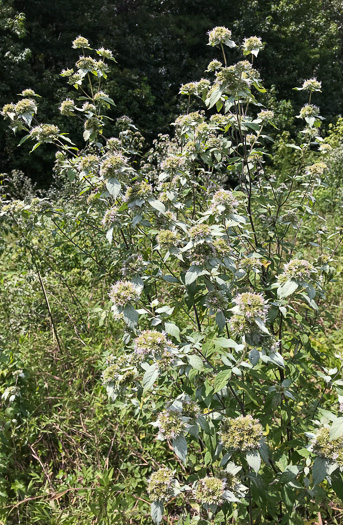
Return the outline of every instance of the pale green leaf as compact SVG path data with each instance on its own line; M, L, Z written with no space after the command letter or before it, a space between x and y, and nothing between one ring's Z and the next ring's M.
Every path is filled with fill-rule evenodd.
M294 281L287 281L284 285L279 288L277 292L279 298L285 298L295 292L298 287L298 284Z
M183 435L182 437L182 435L179 436L173 440L173 447L174 451L176 454L181 460L184 464L186 462L187 454L187 442Z
M165 325L165 329L166 333L174 337L179 341L180 341L180 329L173 323L167 323L166 321Z
M153 523L157 525L162 521L163 513L163 501L159 500L158 500L151 502L151 515Z
M259 470L261 465L261 457L258 451L259 450L248 450L246 453L246 459L249 466L250 466L257 474Z
M110 195L115 199L116 199L119 194L121 187L121 183L116 179L114 178L110 178L106 183L106 187Z
M149 366L146 370L143 377L143 385L144 391L145 391L151 388L158 377L159 373L159 372L158 368L156 364L152 364L154 365Z
M330 441L338 439L343 436L343 417L338 417L332 424L330 430Z
M203 368L203 362L201 358L197 355L193 354L194 355L188 355L188 360L190 364L194 369L198 370L202 370Z

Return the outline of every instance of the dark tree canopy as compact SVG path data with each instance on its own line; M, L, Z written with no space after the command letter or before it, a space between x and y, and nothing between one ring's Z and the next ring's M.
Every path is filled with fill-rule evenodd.
M306 78L317 76L322 82L321 111L328 122L341 112L343 96L342 67L342 32L343 8L341 2L320 0L269 1L247 0L240 2L219 0L214 3L203 0L144 0L100 1L56 0L50 3L43 0L15 0L0 3L2 43L0 49L4 65L0 81L0 101L2 105L11 101L22 88L30 87L45 98L41 108L43 120L56 119L58 104L67 94L59 75L62 69L71 65L77 57L76 51L71 49L71 41L81 33L96 47L104 46L113 50L118 62L111 70L110 94L117 104L111 116L115 118L123 114L130 116L149 141L160 132L170 132L169 124L178 112L178 92L181 84L188 81L200 79L212 55L211 49L206 46L204 36L213 26L223 25L232 29L235 40L240 43L245 36L259 35L267 45L258 58L259 68L264 78L268 78L268 87L275 85L280 99L290 99L293 88ZM43 150L30 158L30 168L22 153L17 151L14 139L5 133L1 142L3 170L8 170L9 166L23 170L40 183L45 183L47 176L38 172L38 166L43 160L47 170L52 168L48 150ZM61 126L65 129L65 121L60 119ZM232 60L237 59L234 50Z

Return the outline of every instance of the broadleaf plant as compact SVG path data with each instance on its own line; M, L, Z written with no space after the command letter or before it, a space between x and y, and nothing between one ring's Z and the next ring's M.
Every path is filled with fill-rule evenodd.
M310 94L308 102L298 115L305 124L299 143L290 145L296 162L293 170L278 171L273 164L269 132L277 136L273 111L263 106L264 87L255 63L265 44L257 37L246 38L241 46L234 43L230 29L215 27L209 34L209 43L219 54L207 67L208 78L182 85L180 92L187 100L187 111L175 120L173 137L160 135L146 155L141 154L142 137L127 116L117 120L118 137L106 137L106 124L112 100L102 89L111 52L97 50L100 60L83 55L92 52L86 39L78 37L73 45L83 53L75 67L62 73L77 94L61 103L62 116L83 118L85 146L77 146L54 125L36 123L38 102L30 97L2 108L13 130L27 133L23 140L33 139L33 150L44 143L53 143L58 149L55 169L69 177L89 201L89 213L97 215L118 264L117 274L121 274L109 291L108 308L124 331L120 353L109 358L102 377L111 401L127 407L166 448L166 466L153 472L147 485L153 523L159 524L167 511L179 518L178 523L302 523L316 515L325 490L337 487L337 469L343 468L343 445L340 420L334 419L331 429L318 409L327 402L325 398L318 400L320 385L330 383L333 389L341 368L330 374L321 355L311 346L311 336L319 329L318 320L325 305L324 290L332 275L327 270L331 252L321 243L309 250L306 223L316 220L315 191L321 186L327 167L316 145L322 144L320 112L311 100L322 85L315 79L307 80L300 89ZM39 214L59 214L53 204L46 201ZM10 203L2 213L15 214L17 210ZM230 64L240 51L244 59Z

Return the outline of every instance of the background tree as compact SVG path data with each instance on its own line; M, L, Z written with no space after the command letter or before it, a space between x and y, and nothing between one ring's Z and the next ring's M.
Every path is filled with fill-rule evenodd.
M263 2L245 0L239 3L220 0L212 4L202 0L170 1L145 0L97 1L57 0L51 4L41 0L13 0L13 3L0 4L1 16L6 19L11 16L14 22L18 13L25 13L25 30L21 29L19 39L9 27L1 27L5 39L2 48L4 63L0 95L0 104L4 104L23 88L29 85L47 101L42 109L46 120L58 122L55 103L66 97L66 90L59 74L74 58L69 43L79 34L83 34L93 44L114 49L118 63L114 64L108 89L117 106L111 113L113 119L127 113L150 142L158 133L170 131L169 123L173 121L179 110L178 93L181 83L200 78L211 56L210 50L204 42L204 35L212 26L223 25L233 30L235 38L240 39L247 35L259 34L268 44L260 63L262 78L266 79L266 86L275 85L279 100L293 98L292 87L305 78L316 76L323 81L322 114L330 122L341 110L343 96L342 67L342 5L335 0L296 0L289 2L282 0ZM7 133L1 140L3 171L10 168L22 169L41 185L48 184L50 179L46 174L51 167L52 157L49 148L40 151L36 161L28 160L26 148L18 149ZM15 56L25 58L30 61L8 60L6 53L14 47L18 48ZM69 126L74 135L78 125L74 120ZM295 96L295 105L301 106L301 99ZM38 170L38 161L46 168ZM30 55L23 53L25 49L30 49ZM233 52L232 61L238 57Z

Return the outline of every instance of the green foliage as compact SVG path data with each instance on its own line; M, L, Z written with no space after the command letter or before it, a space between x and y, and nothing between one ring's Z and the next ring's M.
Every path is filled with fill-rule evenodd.
M340 32L342 21L342 7L337 0L304 0L263 2L247 0L231 4L228 10L226 1L184 0L137 2L100 0L96 2L89 0L57 0L52 4L42 0L8 0L0 3L0 18L2 69L2 82L0 88L0 106L4 104L28 85L45 98L40 107L43 120L60 126L62 122L58 115L57 106L69 93L70 89L62 84L57 75L75 58L69 44L77 34L84 34L92 44L114 48L118 64L111 64L111 79L108 85L108 93L117 102L112 116L129 115L150 142L161 132L168 133L170 123L178 114L180 106L177 96L180 84L200 77L212 56L203 39L203 35L218 23L233 29L239 40L258 34L266 44L263 53L259 55L260 72L267 88L274 86L280 99L279 105L287 112L277 116L275 123L279 127L279 120L293 132L288 115L292 89L298 82L316 75L323 80L323 94L321 98L322 115L330 121L342 110L342 42ZM26 145L17 150L17 141L2 126L1 161L5 170L17 169L23 171L42 187L48 187L51 182L52 150L48 147L39 150L35 157L29 157ZM64 129L81 139L76 119L71 119ZM294 103L296 110L302 105L302 98L296 94ZM237 49L227 58L231 64L238 58Z
M281 131L272 156L270 130L274 125L274 111L258 102L266 91L254 63L265 45L257 36L236 44L228 28L218 26L209 33L210 45L218 50L219 61L210 63L209 78L183 85L180 91L187 99L187 111L174 121L175 136L160 135L145 157L141 153L142 137L128 117L117 119L115 138L105 132L114 101L103 89L112 56L110 50L92 50L84 37L75 38L72 46L84 53L73 68L62 72L75 94L59 106L64 119L79 116L83 124L83 147L54 125L38 122L40 100L25 92L17 103L4 106L3 113L13 131L22 131L33 152L47 142L57 148L55 168L61 188L37 198L4 201L1 213L5 235L2 262L7 271L1 285L3 307L8 319L3 331L5 371L2 390L4 428L2 492L5 524L20 519L41 523L148 523L150 499L152 522L205 523L310 523L319 516L338 524L330 500L341 497L342 433L341 410L342 358L324 352L318 343L325 323L325 296L333 279L332 259L336 248L326 240L315 197L326 184L328 150L322 147L320 110L313 104L321 87L316 78L304 82L297 90L308 92L308 103L300 109L298 118L305 124L296 141L287 144ZM243 59L229 66L227 53L243 52ZM290 152L282 164L281 151ZM6 264L10 247L13 258Z

